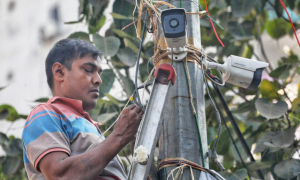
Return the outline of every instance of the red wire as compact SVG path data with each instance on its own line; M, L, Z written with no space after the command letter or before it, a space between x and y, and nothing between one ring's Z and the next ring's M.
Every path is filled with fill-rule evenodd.
M209 18L211 24L216 37L217 37L218 40L223 47L225 47L221 40L220 39L216 31L213 23L211 19ZM205 4L205 8L206 8L207 15L209 15L207 6L206 1L207 0L204 0Z
M300 48L300 43L296 33L296 31L290 16L286 8L286 7L282 1L283 0L280 0L280 2L285 10L289 18L291 24L296 38L299 46Z

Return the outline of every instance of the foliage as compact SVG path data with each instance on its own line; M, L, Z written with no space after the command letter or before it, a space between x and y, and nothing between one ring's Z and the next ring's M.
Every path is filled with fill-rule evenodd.
M237 87L227 86L221 89L223 93L233 91L245 101L235 105L232 97L225 97L249 146L255 147L254 153L259 156L256 163L248 162L246 154L243 149L235 134L233 137L244 161L246 161L245 169L230 139L227 131L223 129L217 152L223 156L226 171L222 174L229 180L247 178L247 174L257 178L256 170L261 170L266 177L269 172L276 179L295 179L299 172L299 161L290 157L299 149L300 141L295 139L294 133L300 122L300 92L297 98L292 101L286 92L280 95L279 91L284 91L287 85L293 82L296 75L300 73L300 59L291 51L288 57L278 58L278 68L271 67L269 74L271 80L264 79L258 90L245 90ZM99 127L102 131L106 130L116 119L134 90L134 85L129 73L130 67L134 66L140 41L136 36L136 31L134 25L128 26L123 32L121 29L131 23L133 17L137 19L137 13L133 14L134 8L134 2L127 0L115 0L113 6L111 14L114 20L104 37L100 36L99 32L106 20L104 13L110 0L79 0L79 21L67 22L65 24L83 23L87 24L87 32L74 32L68 38L78 38L87 40L95 44L103 54L103 59L110 68L104 70L102 75L103 83L100 89L100 97L106 97L98 100L97 107L89 112L92 118L105 124ZM260 48L264 52L264 47L260 37L266 32L272 39L278 39L292 32L288 21L283 15L283 9L278 0L208 0L210 16L223 26L224 30L216 27L217 32L226 47L222 48L214 34L206 15L201 20L201 43L204 48L216 47L217 52L210 55L221 62L226 57L232 54L249 58L256 55L250 41L254 40L261 44ZM0 178L4 177L3 172L8 178L13 172L16 176L23 173L22 165L17 158L20 154L21 150L18 144L20 140L12 138L8 138L5 134L1 134L0 139L2 148L8 152L6 156L0 158L2 171ZM142 62L139 67L140 71L139 78L144 83L154 65L149 59L153 54L153 42L149 42L143 45L141 55ZM217 124L213 108L206 95L206 110L208 130L208 142L212 142L216 133ZM6 105L0 105L0 119L15 120L23 116L17 114L13 107ZM109 93L114 83L120 83L124 92L124 101L119 100ZM300 12L300 0L284 0L285 5L295 12ZM127 145L119 155L125 155L131 153ZM218 170L216 163L210 163L210 168ZM264 60L269 60L263 52ZM291 107L287 105L286 101L290 101ZM296 29L300 27L299 24L295 23ZM200 0L201 4L204 8L204 1ZM47 100L42 98L38 102Z
M13 136L7 136L7 134L0 132L0 145L5 152L6 153L5 155L0 157L0 179L6 180L23 179L25 180L26 178L24 167L23 158L23 153L22 140ZM16 110L12 106L4 104L0 106L0 120L5 120L5 119L12 122L12 123L16 120L21 118L25 118L28 116L18 114Z

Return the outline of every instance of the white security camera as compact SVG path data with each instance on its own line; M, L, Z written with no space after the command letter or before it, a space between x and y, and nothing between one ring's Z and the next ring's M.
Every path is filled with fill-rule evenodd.
M186 25L187 24L186 17L186 13L184 9L180 8L175 8L177 9L168 9L161 12L161 16L163 31L164 31L165 39L166 43L169 48L178 48L183 47L187 44L187 40Z
M256 89L259 85L261 81L262 73L265 67L269 66L269 64L267 63L253 60L232 55L227 58L224 64L219 64L215 62L213 62L205 61L204 64L206 64L207 68L211 68L219 70L223 72L223 80L228 83L233 84L246 89Z

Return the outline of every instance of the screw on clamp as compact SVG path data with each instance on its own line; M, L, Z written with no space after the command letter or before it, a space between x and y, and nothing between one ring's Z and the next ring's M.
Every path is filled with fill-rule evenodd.
M156 68L156 69L154 73L154 78L157 80L155 81L163 84L168 84L169 81L171 81L174 86L176 79L177 76L174 67L169 64L162 64L160 65Z

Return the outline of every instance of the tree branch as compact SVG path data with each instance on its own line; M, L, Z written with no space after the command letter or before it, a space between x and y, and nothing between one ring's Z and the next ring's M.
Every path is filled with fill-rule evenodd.
M273 69L269 60L266 55L262 41L260 37L260 35L257 39L261 47L261 51L263 56L264 56L266 62L269 63L269 67L272 72L273 70Z
M113 69L112 70L116 75L117 80L118 80L122 87L123 87L123 83L122 82L115 71L116 71L109 63L109 61L106 56L105 58L107 62L107 65L111 68L109 69Z
M14 123L14 121L13 121L8 128L6 132L6 135L9 131L9 129L10 131Z
M293 81L294 78L297 73L297 71L298 67L296 67L294 71L291 76L291 77L289 81L289 83Z

